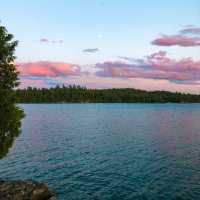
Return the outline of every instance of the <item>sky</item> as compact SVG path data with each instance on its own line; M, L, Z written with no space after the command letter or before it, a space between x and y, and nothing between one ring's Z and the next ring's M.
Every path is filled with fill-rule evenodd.
M133 88L149 90L166 90L182 92L196 93L200 94L200 0L194 0L187 1L177 0L170 0L166 1L154 0L149 1L145 0L136 1L132 0L61 0L54 1L46 0L36 0L32 1L22 0L8 0L0 2L0 15L1 25L6 26L7 30L20 42L16 50L16 64L17 68L20 73L21 89L29 86L36 87L55 87L57 84L62 85L76 84L90 88Z

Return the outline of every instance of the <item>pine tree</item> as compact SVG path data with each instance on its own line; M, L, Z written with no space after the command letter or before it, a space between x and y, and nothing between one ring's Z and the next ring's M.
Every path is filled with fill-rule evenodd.
M14 104L15 100L15 98L13 90L19 84L18 77L18 73L17 71L14 63L15 57L14 52L15 54L15 49L18 43L18 42L13 39L13 35L7 32L6 28L4 26L0 26L0 111L2 111L8 108L9 106Z
M24 115L22 110L18 108L15 104L16 100L16 93L13 89L19 85L18 77L18 73L15 66L14 62L15 58L14 52L18 42L13 39L13 35L8 33L5 27L0 26L0 159L5 156L8 152L13 143L15 138L19 135L20 131L21 119Z

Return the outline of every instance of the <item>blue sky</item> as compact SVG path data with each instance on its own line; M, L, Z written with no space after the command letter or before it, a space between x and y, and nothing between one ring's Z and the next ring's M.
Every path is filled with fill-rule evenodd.
M150 1L142 0L138 1L128 0L60 0L56 1L40 0L31 1L23 0L7 0L1 2L0 11L0 15L1 23L7 27L8 31L14 34L16 39L20 42L16 52L18 62L29 62L46 61L71 63L85 66L112 60L117 60L119 56L123 56L135 58L142 58L159 51L166 51L170 58L175 59L181 59L187 57L191 57L195 60L199 60L200 50L199 45L195 46L181 47L178 45L165 46L161 45L152 45L151 42L162 35L176 35L189 24L195 27L200 27L200 0L194 0L187 1L175 0L164 1L154 0ZM94 53L82 52L86 49L99 49ZM40 39L45 39L49 42L41 42ZM190 37L200 37L198 35Z

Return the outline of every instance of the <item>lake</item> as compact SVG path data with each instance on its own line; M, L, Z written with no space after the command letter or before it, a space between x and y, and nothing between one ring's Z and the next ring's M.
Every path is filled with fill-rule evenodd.
M22 123L22 133L16 140L8 155L0 161L0 176L4 179L33 179L39 181L45 182L55 191L61 200L116 200L151 199L149 200L166 199L200 199L200 104L19 104L24 110L26 115Z

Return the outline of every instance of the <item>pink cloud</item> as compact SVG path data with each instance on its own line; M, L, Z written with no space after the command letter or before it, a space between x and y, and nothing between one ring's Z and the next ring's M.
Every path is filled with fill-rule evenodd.
M63 40L50 40L46 38L41 38L40 41L42 43L49 43L56 44L60 44L64 42Z
M26 88L30 86L32 87L41 88L47 87L47 86L44 81L45 80L37 80L25 79L21 79L20 82L20 84L19 88Z
M184 82L189 81L191 82L200 80L200 61L193 61L191 57L178 60L173 59L168 57L165 51L159 51L159 52L152 54L144 59L134 59L133 62L127 62L127 56L125 61L110 61L102 63L97 63L96 66L99 70L96 74L99 76L104 77L127 78L134 78L157 79L162 79L172 81L177 81Z
M60 62L42 61L38 61L36 62L29 62L19 63L17 64L17 68L20 73L21 76L25 76L28 77L32 76L37 77L48 77L73 76L80 75L81 71L80 66L77 65Z
M78 84L92 88L132 87L151 90L160 89L164 89L176 91L188 91L197 92L200 88L200 60L194 60L191 58L174 59L169 57L165 51L159 51L141 59L130 57L119 57L120 59L113 61L108 61L89 66L84 72L82 66L63 62L40 61L34 62L24 62L16 64L21 76L21 83L20 87L22 88L30 86L35 87L52 87L58 84L60 85L65 84Z
M168 57L165 51L159 51L159 52L152 54L149 56L147 56L147 60L143 60L144 63L148 66L154 69L159 69L157 70L176 72L199 72L200 70L200 61L193 61L193 59L191 57L183 58L179 60L176 60Z
M166 35L162 35L162 36L156 39L151 42L153 45L164 46L178 46L185 47L200 46L200 38L196 37L191 37L180 35L171 35L173 36Z

